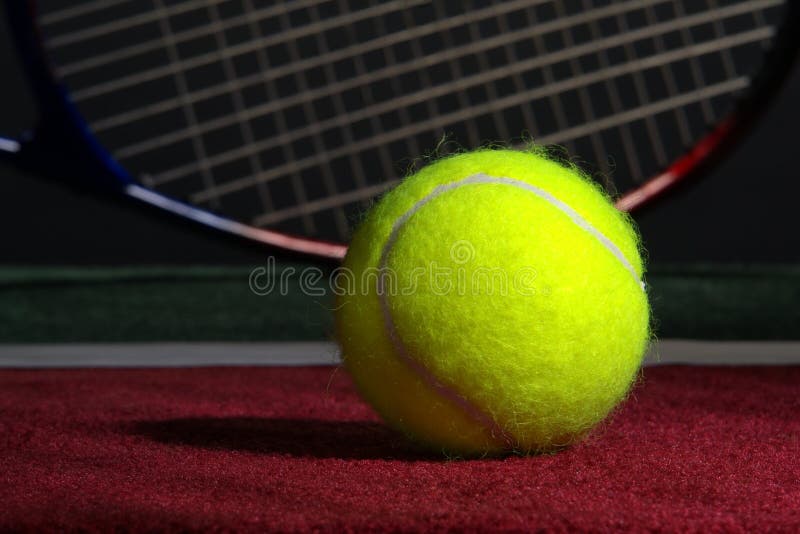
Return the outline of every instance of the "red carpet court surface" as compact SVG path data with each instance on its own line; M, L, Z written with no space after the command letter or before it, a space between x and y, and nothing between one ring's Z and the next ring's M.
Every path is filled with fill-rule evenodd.
M619 413L586 441L555 455L474 460L448 460L419 451L381 424L368 407L359 400L346 374L331 367L84 370L0 370L0 531L122 530L353 531L540 530L748 532L759 531L800 532L800 367L665 367L647 368L640 384Z

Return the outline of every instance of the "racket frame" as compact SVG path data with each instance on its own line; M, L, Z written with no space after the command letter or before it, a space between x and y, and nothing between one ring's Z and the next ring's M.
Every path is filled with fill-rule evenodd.
M302 237L250 226L212 213L141 186L131 174L114 160L110 153L101 145L70 98L67 88L58 78L48 59L36 20L36 7L33 1L5 0L10 27L38 106L39 120L33 131L23 134L18 140L0 139L0 158L23 168L81 189L123 196L138 205L158 210L255 243L321 259L340 260L348 248L342 244ZM763 67L746 94L737 104L734 110L684 154L656 176L620 197L615 203L620 210L631 212L638 211L706 174L730 152L764 112L790 72L800 45L800 2L789 1L781 28L772 47L765 57Z

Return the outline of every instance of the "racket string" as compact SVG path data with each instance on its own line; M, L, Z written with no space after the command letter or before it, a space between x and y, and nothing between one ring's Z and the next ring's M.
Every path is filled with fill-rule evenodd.
M442 155L456 146L474 147L492 140L511 141L529 135L542 144L560 144L600 169L606 190L623 191L647 179L703 134L749 85L755 64L742 66L745 49L766 47L774 35L775 11L785 3L780 0L705 1L692 3L675 0L630 0L622 2L527 0L488 2L455 12L450 5L412 1L375 3L355 9L349 2L304 0L261 7L251 0L155 1L156 9L141 9L145 3L92 0L49 12L44 1L40 21L56 66L93 130L121 163L155 189L254 225L342 241L356 216L370 200L392 186L411 162L437 145ZM139 40L114 40L115 34L140 35ZM154 24L161 30L156 39L148 28ZM110 15L128 9L127 19ZM119 71L121 65L134 65L130 72ZM446 134L453 143L440 143Z
M289 135L273 139L266 139L250 146L244 146L219 156L209 162L212 165L232 160L247 154L249 150L258 151L268 149L278 144L292 142L302 138L315 129L331 126L340 127L345 124L363 119L372 113L377 114L387 111L398 105L408 107L418 103L428 101L451 91L451 87L439 86L384 103L372 109L364 108L357 111L337 115L330 120L319 123L304 123L304 128L294 129ZM519 68L544 65L545 78L547 90L534 93L515 95L505 101L513 105L525 100L526 96L541 98L541 93L550 98L557 117L555 130L562 131L567 130L567 120L560 118L564 116L563 107L558 100L558 96L564 90L568 90L580 85L586 79L579 76L574 77L569 84L556 84L547 66L572 54L585 50L563 49L559 55L554 54L538 56L522 64ZM190 133L186 131L181 131L171 135L152 139L116 152L117 156L123 160L166 143L188 138ZM160 180L164 182L180 178L196 170L199 162L189 162L185 165L160 173ZM261 108L251 109L246 118L251 119L263 112L279 110L280 106L303 101L303 95L298 95L296 99L271 101ZM497 79L498 73L491 71L481 71L472 78L475 86L488 85ZM614 73L633 73L653 62L630 59L625 69L617 69ZM206 130L235 123L235 117L226 117L213 122ZM742 35L746 39L766 38L765 31L753 35L749 34ZM412 135L431 124L418 123L417 129L404 133ZM615 44L625 40L622 34L611 41ZM458 110L462 115L471 113L470 108ZM685 48L690 57L694 52L691 45ZM704 85L702 76L698 76L698 85ZM706 120L713 119L713 115L707 115ZM354 79L351 83L355 85L360 80ZM663 59L673 59L673 54ZM723 42L719 46L726 46L728 42ZM589 82L597 76L589 76ZM638 172L635 177L641 177L642 173ZM641 101L647 100L639 94ZM498 107L497 99L493 107ZM370 78L362 82L368 83ZM640 36L634 33L634 38Z

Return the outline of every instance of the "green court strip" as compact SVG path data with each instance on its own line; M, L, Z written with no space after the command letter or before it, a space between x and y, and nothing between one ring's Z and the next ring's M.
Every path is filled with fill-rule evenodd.
M263 287L274 281L274 290L255 294L249 284L251 270L268 265L245 267L194 266L190 267L61 268L0 268L0 343L86 343L219 341L230 342L278 341L324 341L332 339L334 297L328 283L331 266L319 271L320 279L314 284L303 284L300 274L316 268L311 264L278 262L270 275L263 271L257 282ZM728 340L800 340L800 266L765 266L653 265L645 277L653 311L655 334L660 338Z

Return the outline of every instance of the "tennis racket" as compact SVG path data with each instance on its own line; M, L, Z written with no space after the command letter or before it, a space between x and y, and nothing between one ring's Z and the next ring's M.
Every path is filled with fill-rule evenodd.
M662 197L677 184L701 177L759 117L789 70L800 42L800 3L792 0L590 0L424 1L101 0L6 1L14 35L38 101L41 119L36 130L17 139L0 139L0 154L16 164L71 184L126 197L237 236L317 257L342 258L353 223L368 205L426 157L497 142L521 146L528 142L560 146L602 183L623 210L636 210Z

